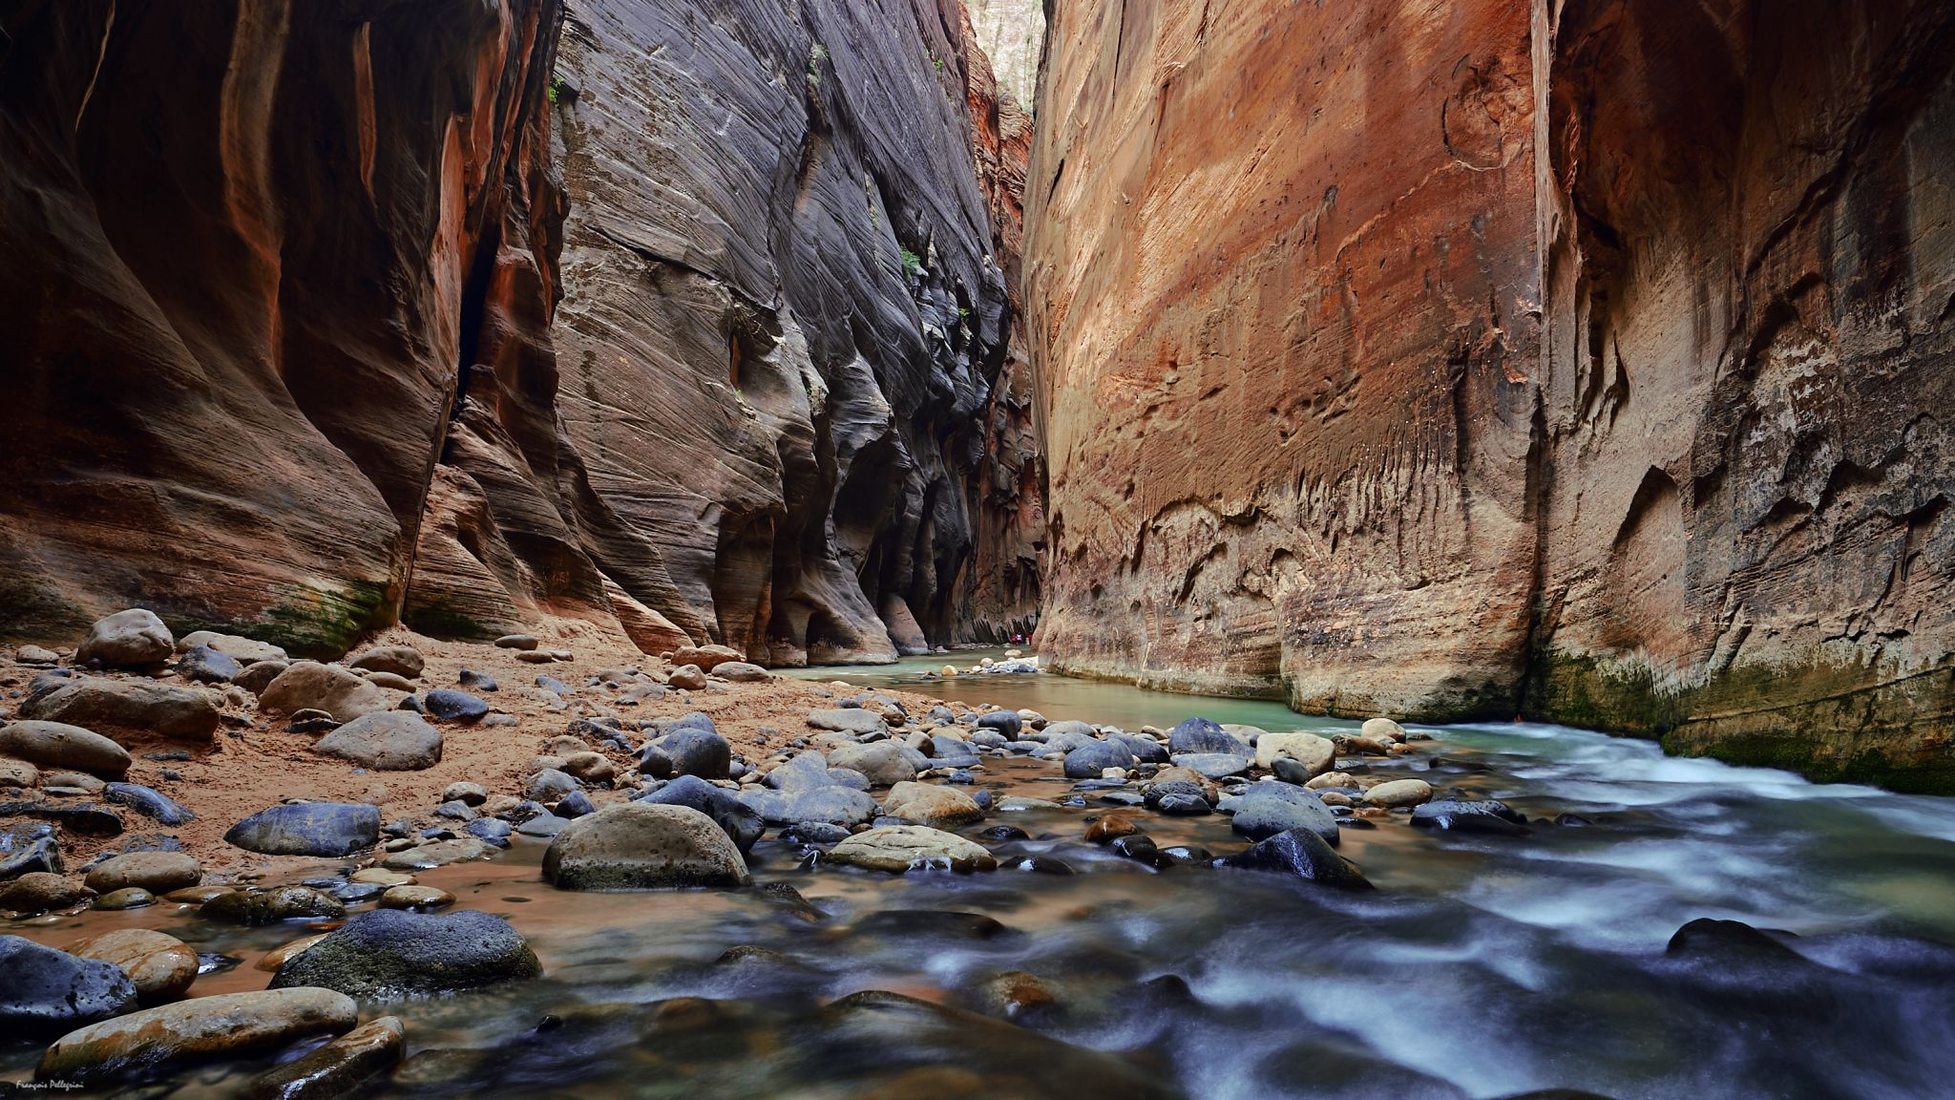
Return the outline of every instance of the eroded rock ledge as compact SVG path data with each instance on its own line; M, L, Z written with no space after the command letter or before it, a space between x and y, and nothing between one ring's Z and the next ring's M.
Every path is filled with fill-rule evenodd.
M1955 17L1936 3L1723 2L1685 12L1655 1L1182 5L1130 0L1054 9L1028 194L1030 328L1048 415L1053 548L1041 645L1060 668L1180 688L1281 696L1306 711L1448 718L1529 716L1661 736L1674 748L1922 789L1955 790L1948 721L1955 712L1955 524L1949 523L1955 209Z

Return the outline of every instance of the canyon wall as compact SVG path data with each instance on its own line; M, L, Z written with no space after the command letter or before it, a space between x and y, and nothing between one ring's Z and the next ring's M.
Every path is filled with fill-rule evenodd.
M1021 104L1030 105L1034 98L1044 43L1045 23L1045 0L965 0L974 29L974 38L981 52L987 57L999 85L1009 96Z
M1180 4L1130 0L1055 8L1028 188L1027 298L1051 463L1051 551L1041 645L1062 668L1177 688L1278 696L1309 712L1441 719L1533 717L1662 737L1670 748L1920 789L1955 790L1955 524L1946 517L1955 471L1947 418L1955 321L1955 13L1925 1L1663 4L1648 0Z
M954 0L790 4L578 2L559 57L562 0L215 0L190 6L140 0L0 0L0 318L9 396L0 416L0 636L57 640L104 611L139 602L180 625L242 629L308 653L337 653L361 631L399 619L430 633L484 637L555 617L624 632L651 652L687 639L731 641L764 660L871 659L1004 627L1029 615L1037 583L980 600L978 554L1037 540L982 525L1037 520L994 467L1020 454L1010 403L1013 319L977 159L966 29Z

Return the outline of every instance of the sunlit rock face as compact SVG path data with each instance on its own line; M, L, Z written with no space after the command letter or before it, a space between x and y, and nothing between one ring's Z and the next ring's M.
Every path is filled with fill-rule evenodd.
M980 602L979 571L1037 541L983 525L1042 521L1019 497L1031 401L1005 285L998 179L1019 180L995 136L983 185L976 160L977 79L955 2L688 3L467 0L168 4L0 2L0 246L0 325L8 333L10 397L0 413L0 634L54 637L136 601L184 624L231 627L308 652L338 652L359 630L400 619L429 633L487 637L550 617L586 619L652 650L724 640L763 660L868 659L996 630L1030 614L1038 570L1005 597Z
M1041 644L1063 667L1173 686L1283 696L1304 710L1450 717L1527 715L1664 736L1672 747L1940 790L1953 786L1955 530L1946 513L1955 471L1948 424L1955 226L1955 14L1928 2L1669 5L1643 1L1188 5L1130 1L1056 6L1028 186L1027 300L1050 445L1052 546Z
M965 0L977 45L988 58L1000 88L1019 103L1029 105L1035 96L1044 40L1045 26L1044 0Z

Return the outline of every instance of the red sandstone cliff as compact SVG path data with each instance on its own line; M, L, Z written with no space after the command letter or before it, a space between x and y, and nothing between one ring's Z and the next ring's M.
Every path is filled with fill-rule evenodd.
M971 563L1013 554L1022 539L981 525L1021 521L1023 505L991 482L1015 481L1025 445L1014 318L988 217L999 188L976 179L958 6L926 0L857 4L580 1L561 59L562 0L354 0L332 4L0 1L0 319L9 396L0 418L0 636L66 636L101 612L140 601L181 625L235 626L306 652L337 652L360 630L400 618L429 633L486 636L557 614L622 627L647 649L713 638L777 660L877 658L1014 621L1036 587L981 601Z
M1053 543L1041 644L1067 668L1179 687L1285 695L1298 708L1339 713L1546 718L1663 735L1673 747L1925 787L1954 785L1955 524L1948 520L1954 290L1955 14L1923 1L1674 4L1645 0L1229 5L1128 0L1055 7L1028 197L1027 300L1048 428Z

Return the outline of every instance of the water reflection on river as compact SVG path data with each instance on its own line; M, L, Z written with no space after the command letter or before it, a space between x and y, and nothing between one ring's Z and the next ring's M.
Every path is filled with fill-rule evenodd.
M537 880L541 845L525 842L501 860L422 873L421 879L515 922L536 946L549 976L541 983L406 1007L413 1058L391 1084L394 1095L1069 1097L1170 1093L1222 1097L1490 1097L1555 1086L1619 1097L1947 1097L1955 1068L1955 938L1955 804L1855 787L1817 787L1784 773L1665 758L1651 744L1540 725L1440 728L1433 751L1376 765L1469 797L1496 797L1547 821L1522 839L1422 833L1395 821L1345 831L1342 848L1380 888L1374 895L1339 895L1274 876L1193 867L1155 872L1079 840L1086 807L997 814L1031 839L991 844L1006 868L993 874L888 876L807 867L798 852L770 838L754 850L755 880L791 883L820 910L814 915L754 891L563 896ZM1349 725L1295 715L1274 703L1196 699L1047 675L917 681L939 658L842 678L1122 725L1168 725L1192 713L1279 729ZM253 961L295 932L212 928L160 909L59 920L30 933L55 943L114 924L151 923L245 961L199 991L261 986ZM1797 932L1804 960L1668 959L1663 946L1680 924L1709 915ZM986 1012L999 974L1035 974L1055 1001L1010 1027L846 994L881 989ZM1072 792L1051 766L990 762L981 784L1058 801ZM1235 851L1225 818L1148 818L1155 838ZM1062 858L1077 875L1030 874L1011 867L1030 854ZM215 1070L181 1095L220 1093L240 1077ZM8 1047L7 1067L31 1063L32 1050ZM738 944L768 949L722 960Z

